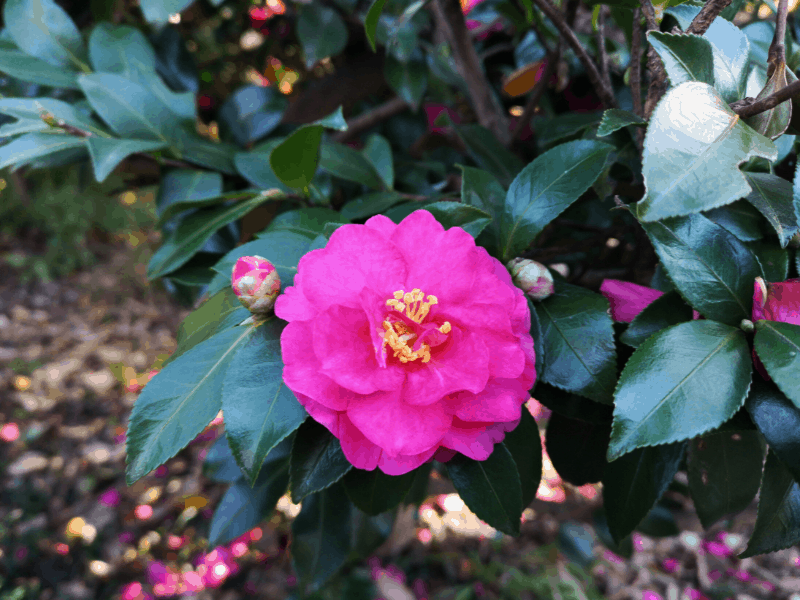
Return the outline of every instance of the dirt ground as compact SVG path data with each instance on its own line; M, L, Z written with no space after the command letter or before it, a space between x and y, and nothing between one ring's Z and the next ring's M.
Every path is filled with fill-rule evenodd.
M286 599L296 587L287 528L297 508L284 497L273 517L245 537L214 551L205 540L211 515L225 487L202 476L202 459L225 425L217 421L175 458L130 488L124 484L125 434L129 413L152 368L175 348L176 329L189 310L181 307L157 284L146 283L141 244L121 243L97 245L98 265L58 281L22 283L17 272L0 261L0 600L192 598L234 600L241 598ZM599 598L634 599L767 598L800 600L800 553L797 548L741 561L734 556L744 548L754 520L754 508L704 533L687 500L677 517L681 535L657 539L635 534L633 555L628 561L595 544L585 571L571 565L558 545L559 531L590 519L600 500L600 492L592 500L559 483L552 468L538 498L526 512L520 538L499 535L468 512L445 480L431 479L430 496L420 510L401 508L392 537L371 557L349 571L373 580L377 596L388 600L498 598ZM25 244L18 240L0 240L0 255ZM224 564L214 580L202 567Z

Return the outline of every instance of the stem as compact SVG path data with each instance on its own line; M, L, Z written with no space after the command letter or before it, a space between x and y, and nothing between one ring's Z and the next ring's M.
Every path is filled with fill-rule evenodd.
M603 81L607 88L613 92L613 87L611 82L608 62L608 58L605 46L605 6L601 5L598 12L597 26L598 61L600 65L600 69Z
M641 7L636 7L633 11L633 25L631 46L630 73L630 85L634 111L638 116L642 116L641 77L641 58L642 46L640 22L641 16Z
M800 93L800 80L792 83L772 94L760 100L756 100L749 98L730 104L731 108L742 118L748 118L771 109L784 102L790 99L795 95Z
M382 104L381 104L367 112L362 114L348 122L348 129L332 136L333 141L342 143L377 125L381 122L393 116L402 112L409 107L408 103L402 98L396 97Z
M650 85L645 103L643 117L648 120L655 106L665 92L667 87L667 81L666 72L662 61L651 45L648 49L648 69L650 73ZM658 31L658 26L655 17L655 12L652 4L650 0L640 0L641 7L645 18L647 31Z
M730 4L732 0L709 0L706 3L687 29L685 33L692 33L698 35L703 35L717 16Z

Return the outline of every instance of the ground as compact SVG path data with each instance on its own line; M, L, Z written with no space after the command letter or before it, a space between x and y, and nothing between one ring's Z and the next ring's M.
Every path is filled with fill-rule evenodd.
M229 600L244 598L281 599L295 588L287 526L298 508L283 498L274 516L247 536L214 553L205 540L210 516L225 487L202 476L202 458L225 425L218 421L166 465L129 488L124 484L125 432L130 410L151 369L175 348L175 332L189 309L178 305L158 284L148 284L143 275L143 259L155 240L95 243L96 265L57 281L22 283L19 272L0 261L0 600L57 599L145 599L148 595ZM499 536L465 509L446 481L432 478L427 501L419 511L401 507L393 535L374 555L350 571L375 580L379 596L389 600L429 598L642 598L755 598L800 599L800 552L795 548L742 562L736 559L752 529L756 507L703 533L689 500L681 499L676 519L683 532L678 536L655 539L636 534L632 558L626 561L599 545L588 549L591 558L584 573L567 562L563 540L569 529L584 520L588 528L601 496L591 499L559 484L549 470L549 485L526 512L521 537ZM0 239L0 253L33 251L22 239ZM200 567L225 564L216 580Z

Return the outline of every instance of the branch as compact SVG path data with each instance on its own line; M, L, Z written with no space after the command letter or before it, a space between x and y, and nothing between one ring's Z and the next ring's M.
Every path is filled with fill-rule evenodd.
M587 53L574 33L564 19L563 15L551 4L550 0L534 0L534 2L554 24L561 34L563 38L573 50L585 68L588 76L605 109L619 107L611 89L607 88L598 69Z
M502 107L493 95L492 90L483 70L468 30L459 0L433 0L433 11L438 27L443 30L451 46L457 66L466 83L473 108L478 118L480 125L490 130L502 144L507 145L510 138L507 119Z
M687 29L685 33L690 33L698 35L703 35L717 16L730 4L732 0L708 0Z
M788 100L795 95L800 93L800 80L792 83L772 94L760 100L756 100L749 97L731 104L730 106L741 118L748 118L771 109Z
M396 97L391 100L379 105L371 110L358 116L348 122L348 129L332 136L333 141L342 143L373 127L383 121L406 110L409 106L405 100L399 97Z
M645 102L643 117L648 121L655 106L667 89L667 78L665 69L663 63L658 55L651 45L648 49L648 61L647 65L650 73L650 84L646 101ZM658 31L658 25L655 18L655 12L652 4L650 0L640 0L641 7L645 18L647 31ZM637 27L636 22L633 27Z
M641 53L642 49L640 21L641 17L641 7L636 7L633 11L633 23L631 47L630 72L630 82L634 113L641 117L642 113L641 80Z
M598 60L600 64L600 70L604 84L613 95L613 87L610 76L608 60L605 44L605 6L601 5L598 12L597 28Z

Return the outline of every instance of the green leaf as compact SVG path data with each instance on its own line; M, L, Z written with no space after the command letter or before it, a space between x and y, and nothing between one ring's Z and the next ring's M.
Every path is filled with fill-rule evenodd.
M530 505L536 496L542 475L542 447L537 424L527 407L523 406L521 419L519 425L513 430L506 433L502 443L509 452L514 460L521 483L522 495L522 505L523 509Z
M298 428L308 415L293 393L282 380L283 362L281 356L280 335L286 323L274 317L256 329L255 333L237 350L231 366L226 373L222 388L222 406L228 440L237 462L250 479L250 484L254 486L265 457L280 442Z
M236 168L241 175L251 183L263 190L276 189L287 193L291 191L275 174L270 165L269 157L272 151L283 142L283 138L269 140L255 147L252 151L235 153L234 161Z
M579 140L560 145L542 154L520 172L509 188L500 222L500 229L503 263L522 253L542 230L548 224L580 197L594 182L604 169L613 147L597 141Z
M321 125L326 128L333 129L340 131L347 131L348 126L343 114L343 109L341 104L334 112L312 123L315 125Z
M764 238L765 234L762 227L763 219L760 213L749 203L745 200L739 200L733 203L704 212L705 216L731 233L740 240L745 242L754 241Z
M777 233L782 248L786 247L793 235L800 232L797 219L793 205L793 188L792 183L782 178L769 173L746 172L745 175L753 191L746 198L770 223Z
M203 475L208 477L216 482L223 483L235 483L243 479L243 474L236 462L231 452L225 435L220 435L210 447L203 463Z
M554 412L570 419L575 419L593 423L611 423L613 416L613 406L598 403L547 384L538 381L534 390L537 401ZM535 345L537 356L540 347Z
M509 450L503 444L496 444L493 451L485 461L476 461L458 452L447 464L447 472L457 492L475 515L497 530L515 536L519 535L522 509L522 488L517 466Z
M735 432L713 433L692 441L689 446L688 467L688 477L690 493L703 526L706 530L723 517L742 511L749 506L758 491L761 480L763 457L763 449L757 431Z
M749 194L751 190L746 177L737 167L752 156L759 156L773 161L777 156L777 149L771 141L744 124L736 113L726 105L716 90L707 84L698 82L685 82L669 90L655 108L649 124L642 161L642 171L646 187L646 194L638 204L639 220L650 222L674 216L686 215L725 205Z
M640 314L636 316L622 335L619 340L635 349L654 334L666 328L692 319L692 309L684 302L676 291L672 291L657 299L645 308Z
M165 133L173 130L175 118L169 107L150 91L141 85L116 74L108 73L96 73L88 75L80 75L78 81L80 86L96 113L120 136L150 140L167 141Z
M599 482L602 478L606 463L605 456L609 440L610 422L594 423L565 417L558 413L552 413L548 420L546 438L546 449L554 467L563 480L575 486Z
M741 330L716 322L699 320L676 325L655 334L638 347L626 364L618 383L615 395L614 420L607 459L613 460L637 448L686 440L713 429L731 418L744 403L752 376L752 363L745 335Z
M270 134L274 129L278 127L288 103L284 95L279 92L274 86L268 87L263 87L256 85L247 85L237 90L226 99L219 111L220 131L224 139L231 138L241 146L245 146Z
M774 383L768 383L757 377L745 405L748 413L768 444L771 451L779 458L796 480L800 482L800 410L778 389Z
M793 402L795 406L800 407L800 326L794 324L775 321L759 320L756 324L756 334L754 344L754 349L769 374L783 393Z
M141 71L156 72L156 55L153 47L141 31L133 27L100 22L94 28L89 38L89 58L94 71L116 73L132 78Z
M652 31L647 34L647 38L653 48L662 60L671 84L673 87L688 81L696 81L715 86L712 44L705 38L697 35L684 33L680 34L663 33L658 31Z
M194 2L194 0L140 0L140 5L144 16L148 23L160 25L167 23L170 15L181 12Z
M478 125L462 125L456 127L456 132L465 145L472 159L477 163L479 167L490 172L504 185L509 185L522 169L524 165L518 157L501 145L490 131Z
M342 478L342 484L349 498L357 508L369 515L377 515L394 508L403 501L412 486L416 473L412 471L399 476L391 476L383 473L378 467L371 471L353 468Z
M132 154L164 149L168 144L162 141L109 138L104 138L96 136L92 136L85 139L93 165L96 181L103 182L113 170L124 160Z
M179 130L174 139L174 145L185 160L200 166L230 175L236 174L235 158L238 148L234 145L223 142L216 143L193 134L188 134Z
M312 418L307 418L297 431L293 445L290 472L290 484L292 501L298 503L310 494L324 490L341 479L353 466L343 454L339 440L326 428Z
M379 175L386 188L391 190L394 186L394 167L391 147L388 140L378 134L373 134L368 137L362 153Z
M302 8L296 26L296 32L303 49L306 67L310 69L319 61L324 58L337 55L343 51L347 43L348 33L345 23L335 10L319 4L314 4Z
M402 196L396 192L391 191L389 192L377 192L369 193L354 199L344 204L340 213L343 218L353 221L381 213L403 200Z
M341 213L329 208L316 206L302 209L286 211L274 217L265 231L255 237L263 237L266 233L284 230L300 233L312 239L324 232L325 225L330 222L336 222L344 224L349 221Z
M198 308L189 314L180 325L177 334L177 348L162 365L166 366L195 346L223 330L228 329L244 321L251 313L241 304L229 285L227 288L213 295Z
M175 169L166 173L161 182L156 200L157 211L162 221L166 221L165 213L169 210L173 215L181 210L179 206L173 210L172 206L218 198L222 194L223 184L221 174L217 172L183 169Z
M618 109L608 109L603 113L603 117L597 131L597 136L602 137L607 136L614 132L631 125L635 125L639 126L646 125L648 122L641 117L630 111Z
M301 511L292 523L292 560L295 571L299 577L301 588L310 587L312 591L320 586L338 571L346 560L350 551L350 542L352 507L341 485L335 485L319 493L311 495L303 502Z
M261 472L261 475L252 487L247 481L241 480L231 485L221 499L211 521L208 537L210 546L214 547L227 543L250 530L261 522L275 507L281 496L285 493L288 483L288 459L267 462Z
M11 123L6 123L0 126L0 138L8 137L12 137L26 133L47 131L51 128L48 124L41 120L20 119Z
M668 445L642 448L635 450L608 464L605 469L603 479L603 500L609 530L614 540L618 543L631 533L651 509L670 484L682 461L686 446L685 441Z
M31 160L50 155L63 150L84 147L86 139L65 134L33 132L25 134L0 147L0 169L13 165L21 166Z
M770 450L765 464L756 520L755 527L746 549L738 558L746 558L787 548L800 543L800 484L792 478L791 474L776 456L774 452Z
M642 224L671 280L683 298L705 317L733 325L738 325L742 319L749 319L751 314L753 281L759 276L763 276L761 267L753 254L741 241L721 227L700 214L669 219L659 222Z
M386 82L395 93L413 107L414 111L418 110L428 86L428 69L426 64L420 61L401 62L390 55L385 57L384 68L384 75Z
M98 127L94 121L79 110L75 106L62 101L51 98L1 98L0 103L0 113L19 119L42 120L42 116L47 113L53 116L58 123L63 122L67 125L102 136L110 135Z
M545 300L534 305L542 333L544 360L543 372L538 375L541 381L605 404L611 404L617 372L612 320L609 314L608 301L601 295L581 287L575 286L556 281L554 294Z
M374 0L367 14L364 22L365 32L370 46L375 53L376 47L375 40L377 25L384 7L386 0Z
M272 150L269 156L269 163L273 172L279 180L289 187L299 189L307 189L316 171L319 160L319 151L324 127L320 125L307 125L299 128Z
M184 217L173 232L166 239L152 257L148 266L147 277L151 280L162 276L175 270L187 262L208 240L216 231L230 223L241 218L268 199L263 196L259 196L227 206L199 210Z
M21 51L10 49L1 49L0 54L0 71L18 80L57 88L80 89L77 72L53 65L36 57L30 56Z
M339 178L361 184L374 189L383 189L384 185L380 176L368 159L359 152L343 144L331 142L326 142L321 145L319 163L322 169Z
M130 419L127 436L127 461L126 482L130 485L175 455L209 424L220 410L223 379L237 348L255 331L255 327L241 327L223 331L199 344L163 369L144 389L136 401Z
M770 109L745 119L746 123L756 131L773 140L781 136L788 129L792 115L792 101L785 101ZM787 71L784 61L779 61L771 76L764 87L757 96L755 100L761 100L788 86Z
M479 244L485 247L491 255L497 257L501 256L500 240L501 236L500 221L505 205L506 192L494 176L486 171L479 169L457 165L462 171L462 179L461 200L462 204L476 207L491 215L492 220L478 239Z
M582 135L586 129L592 127L602 119L603 112L598 111L593 112L569 112L551 117L540 117L533 120L532 127L537 131L537 142L540 147L546 148L563 139Z
M85 51L79 30L66 12L52 0L6 0L3 12L3 20L6 30L17 46L23 51L52 65L61 67L74 66L82 69L86 66L81 60L85 55Z
M457 226L462 228L476 238L491 221L491 216L484 211L476 207L450 201L441 201L426 205L425 210L429 211L446 229Z

